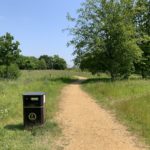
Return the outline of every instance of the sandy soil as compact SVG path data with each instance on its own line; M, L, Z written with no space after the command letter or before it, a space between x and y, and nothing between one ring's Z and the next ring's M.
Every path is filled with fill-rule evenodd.
M95 102L88 94L81 90L80 85L81 80L77 82L65 87L62 92L60 106L60 110L57 116L57 121L61 124L62 128L63 136L56 142L57 148L55 149L72 150L145 150L145 148L140 144L138 143L136 138L129 133L125 127L116 121L115 117L110 113L102 108L97 104ZM85 79L83 78L79 78L83 80Z

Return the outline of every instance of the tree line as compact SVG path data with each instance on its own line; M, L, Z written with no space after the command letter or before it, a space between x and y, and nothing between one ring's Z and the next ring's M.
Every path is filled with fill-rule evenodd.
M59 70L63 70L67 68L67 64L65 60L57 55L51 56L46 55L42 55L38 58L37 58L33 56L24 56L20 54L21 52L21 50L19 48L20 43L18 41L14 41L14 37L9 33L4 34L6 35L0 36L0 78L15 78L19 77L20 73L20 70L36 70L34 69L41 70L52 69Z
M144 78L150 76L150 0L86 0L77 11L79 17L73 18L68 13L68 20L74 22L75 24L74 26L68 29L70 33L73 37L68 43L68 45L73 45L75 48L74 54L76 57L74 61L76 65L80 67L83 71L85 69L91 71L92 73L105 72L111 75L112 80L121 79L127 79L132 73L136 73L140 74Z
M18 60L16 62L21 70L43 70L50 69L59 70L63 70L67 68L67 64L65 60L64 59L59 57L58 55L50 56L46 55L42 55L38 58L37 58L33 56L26 56L20 55Z

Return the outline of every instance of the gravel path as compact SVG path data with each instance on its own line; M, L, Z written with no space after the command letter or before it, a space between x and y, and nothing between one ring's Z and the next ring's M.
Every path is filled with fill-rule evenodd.
M124 126L118 123L115 119L112 114L105 110L95 103L95 99L94 101L88 94L81 90L80 85L80 81L77 82L65 87L62 92L60 106L60 110L57 116L57 121L61 124L62 128L63 135L57 142L57 148L55 149L72 150L144 150L146 149L140 145L137 141L135 137L134 137L128 132Z

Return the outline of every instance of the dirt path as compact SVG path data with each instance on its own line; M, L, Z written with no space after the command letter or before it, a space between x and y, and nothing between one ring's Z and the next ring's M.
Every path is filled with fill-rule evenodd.
M65 87L62 92L60 107L60 110L58 115L57 118L60 124L62 125L63 135L57 142L57 148L55 149L72 150L144 150L144 149L141 145L136 143L136 138L132 136L131 135L126 129L124 126L119 124L111 114L96 104L94 100L90 98L90 96L80 89L80 81Z

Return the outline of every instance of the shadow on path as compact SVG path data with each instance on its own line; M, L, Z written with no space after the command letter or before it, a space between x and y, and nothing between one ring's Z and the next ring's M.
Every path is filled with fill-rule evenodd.
M53 78L48 79L49 81L58 82L62 82L66 84L80 84L86 81L87 79L83 77L77 76L74 78L67 78L63 77Z
M51 78L47 79L50 81L57 82L62 81L60 82L67 83L68 84L73 82L77 80L75 79L67 78L63 77L60 77L56 78Z

